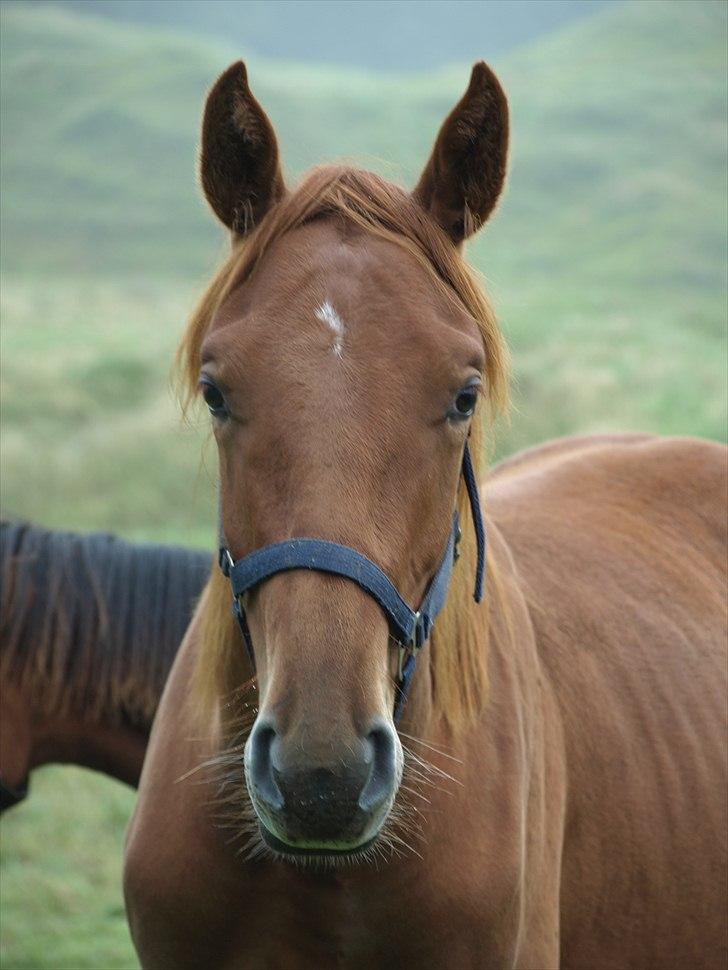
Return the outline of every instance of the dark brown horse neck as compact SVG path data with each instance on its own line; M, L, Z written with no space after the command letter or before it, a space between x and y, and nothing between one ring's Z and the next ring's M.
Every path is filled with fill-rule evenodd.
M52 763L70 763L104 773L134 787L138 785L149 735L129 726L116 724L90 723L69 717L45 723L38 729L35 739L30 769Z
M104 773L132 786L137 786L148 740L148 732L112 718L89 721L84 714L71 711L54 714L35 707L25 693L10 685L3 684L0 692L2 697L2 739L0 743L0 780L11 789L20 790L27 789L30 772L47 764L73 764Z
M61 533L21 523L1 524L2 602L0 613L0 682L3 728L0 746L0 778L10 788L22 785L33 768L49 762L72 762L107 773L129 784L137 784L149 731L162 687L195 600L209 572L209 556L180 549L131 544L107 535Z

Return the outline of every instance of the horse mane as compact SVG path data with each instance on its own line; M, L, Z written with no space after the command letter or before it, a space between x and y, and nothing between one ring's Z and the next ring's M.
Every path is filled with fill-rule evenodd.
M126 723L148 734L169 670L210 570L210 555L176 547L132 544L108 534L77 534L46 529L24 522L0 522L0 676L29 694L45 714L81 716L84 721Z
M403 248L424 267L445 297L466 310L480 328L486 355L486 408L478 408L471 432L471 450L476 470L483 471L487 424L507 406L508 356L494 313L480 283L459 250L409 192L373 174L340 164L314 168L297 188L274 206L250 235L234 243L233 251L214 277L192 315L177 351L182 408L186 410L197 397L201 344L219 308L234 289L251 276L271 245L285 233L320 218L335 218L386 239ZM482 708L487 691L486 663L488 622L477 627L472 621L472 582L475 571L475 543L465 489L461 481L458 504L464 528L461 556L445 606L432 635L429 652L434 708L453 728L466 722ZM212 573L202 615L202 648L199 654L196 685L203 717L230 693L241 670L239 632L231 618L229 587L223 576ZM493 564L489 562L490 586L496 591L500 586Z

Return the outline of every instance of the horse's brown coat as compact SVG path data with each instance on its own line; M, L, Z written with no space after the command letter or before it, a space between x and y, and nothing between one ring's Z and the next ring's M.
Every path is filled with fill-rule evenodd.
M235 852L247 823L239 808L244 786L239 754L226 760L225 789L234 798L219 829L219 794L201 763L219 759L246 675L242 644L228 643L214 712L199 706L200 670L217 659L208 635L217 614L218 587L211 584L178 655L155 722L125 856L125 890L132 934L144 966L194 967L673 968L725 966L725 800L724 796L726 451L699 441L616 436L557 442L518 456L493 470L484 490L490 542L486 607L464 606L461 628L446 624L421 658L401 729L402 740L441 771L428 786L411 763L397 802L418 811L420 842L406 825L398 829L414 848L386 861L322 871ZM280 537L280 529L347 541L379 561L414 603L433 567L453 503L459 450L454 428L438 425L436 403L468 362L459 359L462 337L477 337L478 327L465 310L453 326L431 273L399 247L334 212L273 237L244 285L223 294L206 347L240 423L218 428L225 530L236 555ZM392 710L385 623L361 592L339 580L293 575L271 580L249 604L263 704L276 703L316 745L337 738L363 715ZM450 677L462 676L453 630L467 628L482 652L488 640L488 696L448 723L436 683L451 648ZM331 360L311 313L324 288L340 306L350 335L347 369ZM451 596L472 584L467 556L458 565Z

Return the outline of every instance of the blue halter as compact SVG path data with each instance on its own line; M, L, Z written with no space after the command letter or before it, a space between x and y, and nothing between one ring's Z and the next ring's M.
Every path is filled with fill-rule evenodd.
M295 538L260 548L234 562L226 547L220 530L219 564L223 574L230 579L233 596L233 612L237 619L254 669L255 664L251 637L241 600L244 594L278 573L295 569L307 569L342 576L354 582L377 602L388 620L391 634L398 644L398 667L394 713L394 720L398 720L407 697L414 671L417 654L429 638L436 617L444 605L454 564L458 557L458 543L461 535L458 514L455 510L444 554L417 610L412 610L383 571L369 559L352 548L325 540L310 538ZM468 448L466 442L461 469L470 503L477 544L477 561L474 599L478 604L482 601L486 550L486 540L476 481Z

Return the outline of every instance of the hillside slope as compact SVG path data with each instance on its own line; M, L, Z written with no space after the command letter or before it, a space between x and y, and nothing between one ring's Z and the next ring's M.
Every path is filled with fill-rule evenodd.
M179 430L168 388L168 369L183 321L225 244L196 189L193 177L200 109L207 86L239 52L158 29L125 26L35 4L3 8L2 52L3 378L3 503L7 510L61 526L115 528L131 536L208 542L211 521L210 475L199 475L197 442ZM469 254L484 273L513 351L516 407L511 424L498 432L498 454L561 434L607 430L642 430L726 438L725 258L726 150L725 60L726 8L719 2L647 2L609 7L497 65L510 96L513 115L512 173L504 202ZM416 178L442 119L467 82L468 64L425 76L396 76L255 61L249 66L254 87L280 132L289 178L316 161L347 155L410 184Z
M716 285L724 255L721 220L724 209L726 6L714 0L652 0L612 6L497 64L508 90L513 112L512 176L492 255L499 267L504 249L514 254L512 264L548 275L569 270L620 280ZM156 28L125 26L49 6L4 7L1 60L4 137L2 187L6 266L112 274L127 269L187 274L207 265L214 233L192 182L203 94L217 73L241 52ZM255 61L249 65L253 84L280 132L286 166L293 176L315 162L346 155L383 172L413 180L422 164L441 118L466 84L468 64L428 75L376 76L359 71Z

